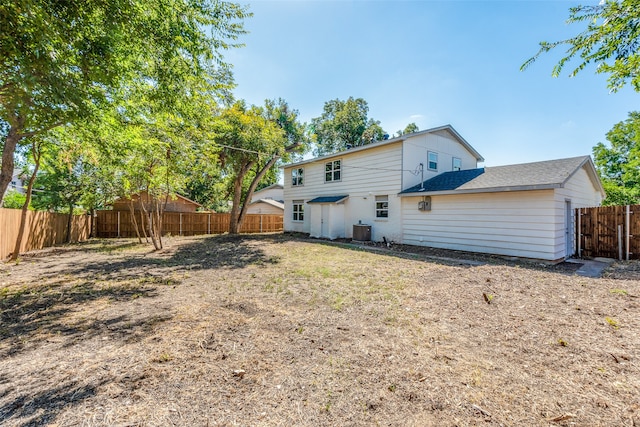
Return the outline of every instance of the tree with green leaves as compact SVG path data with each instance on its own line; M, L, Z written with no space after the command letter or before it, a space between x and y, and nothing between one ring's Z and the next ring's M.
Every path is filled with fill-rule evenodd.
M313 118L311 122L311 132L314 136L316 141L315 155L324 155L371 143L375 141L383 139L385 133L378 121L368 118L369 104L363 99L350 97L345 101L337 99L325 102L323 113L320 117Z
M419 130L418 126L413 122L407 125L404 129L405 130L398 130L397 132L397 136L401 136L407 134L418 132Z
M574 76L590 64L595 64L597 73L608 74L608 87L614 92L623 87L626 83L630 83L635 91L640 91L640 56L638 52L640 45L640 0L605 0L596 5L581 5L570 8L570 15L567 22L571 24L580 23L586 23L586 28L577 35L571 38L554 42L541 41L539 51L521 66L522 71L533 63L542 54L563 46L567 49L565 54L553 68L552 75L558 77L570 60L576 59L578 63L569 75Z
M239 232L252 196L258 185L267 175L277 173L276 166L279 161L291 161L291 155L303 153L307 148L308 139L305 132L305 126L298 121L298 112L290 108L283 99L276 101L266 101L265 107L247 106L244 101L238 101L221 113L213 132L215 145L220 148L219 158L221 166L228 180L229 192L232 197L229 232L234 235Z
M94 145L88 142L89 136L67 126L63 126L48 132L45 139L50 143L44 146L41 172L37 175L33 197L33 205L36 210L44 210L68 214L66 237L67 242L71 242L71 231L73 216L77 208L93 212L97 202L98 186L100 180L98 174L100 161Z
M229 90L232 84L229 68L221 56L221 51L238 45L234 42L243 32L242 19L251 15L245 7L229 2L212 0L43 0L35 2L28 0L16 0L0 4L0 127L2 135L2 161L0 171L0 201L10 181L14 166L14 151L23 140L64 124L76 123L87 118L124 92L141 90L168 109L185 96L189 86L184 81L193 78L208 82L220 90ZM204 28L211 28L208 35Z
M26 199L26 194L21 193L14 189L9 189L5 195L3 201L3 205L2 207L10 209L20 209L24 206Z
M605 205L623 205L640 203L640 112L630 112L627 120L617 123L606 135L609 144L599 143L593 148L594 159L606 192Z

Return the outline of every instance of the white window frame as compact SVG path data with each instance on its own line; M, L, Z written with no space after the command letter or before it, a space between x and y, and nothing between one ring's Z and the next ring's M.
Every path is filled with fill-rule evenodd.
M291 180L292 186L303 186L304 184L304 168L294 168L291 173L292 181Z
M388 202L389 200L388 195L380 195L375 197L375 213L376 219L389 219L389 207Z
M435 171L439 170L438 169L438 153L436 152L428 151L427 162L428 170ZM435 160L433 162L432 160L432 156L433 156ZM432 167L432 162L435 166L436 167Z
M325 183L330 182L340 182L342 177L341 172L341 159L337 160L330 161L325 163L324 180ZM339 176L336 179L336 173ZM330 177L330 179L326 178Z
M293 200L292 205L292 221L297 222L303 222L304 220L304 201L302 200Z
M454 157L452 159L452 169L453 171L457 171L461 170L462 166L462 161L460 158ZM457 160L458 165L456 169L456 160Z

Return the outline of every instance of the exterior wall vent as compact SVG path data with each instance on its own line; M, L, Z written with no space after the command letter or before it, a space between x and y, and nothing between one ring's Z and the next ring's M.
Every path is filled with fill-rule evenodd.
M421 211L430 211L431 209L431 197L429 196L425 196L422 201L421 200L418 204L418 210Z

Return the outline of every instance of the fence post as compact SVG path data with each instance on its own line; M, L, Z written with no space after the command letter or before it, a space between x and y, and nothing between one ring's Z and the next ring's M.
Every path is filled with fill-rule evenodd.
M625 240L626 254L626 258L625 256L626 261L629 261L630 251L629 245L630 243L630 205L626 205L625 226Z
M120 211L118 211L117 214L117 237L120 238Z
M623 257L622 254L623 251L622 246L622 225L618 225L617 230L618 228L617 238L618 236L618 259L621 261Z
M263 216L261 213L260 218L260 233L264 232L263 231Z
M179 235L182 236L182 213L180 213L179 216Z
M581 227L581 208L577 208L577 249L578 257L580 258L582 257L581 236L582 238Z
M208 225L207 234L211 234L211 213L208 213Z

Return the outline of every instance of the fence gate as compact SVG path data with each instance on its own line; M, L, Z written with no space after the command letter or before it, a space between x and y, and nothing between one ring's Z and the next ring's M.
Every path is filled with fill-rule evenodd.
M623 260L640 259L640 205L632 205L628 206L607 206L588 208L576 208L577 247L579 256L588 258L599 257L604 257Z

